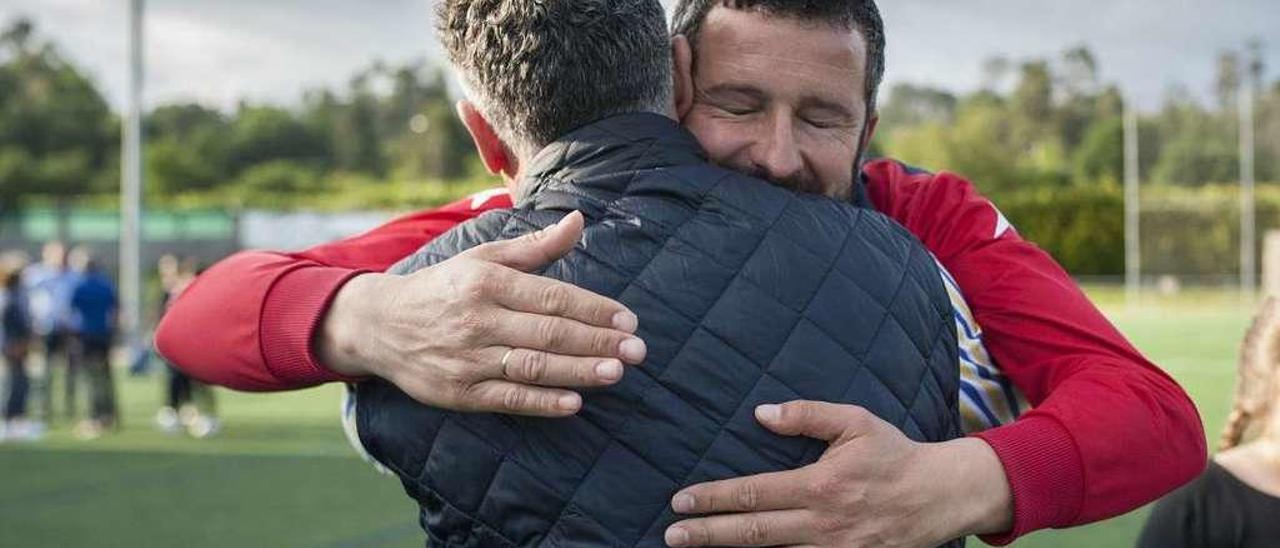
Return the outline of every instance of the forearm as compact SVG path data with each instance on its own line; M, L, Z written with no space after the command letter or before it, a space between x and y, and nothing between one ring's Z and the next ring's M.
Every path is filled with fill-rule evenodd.
M964 268L968 285L976 289L971 300L986 334L986 345L1004 372L1036 407L1015 423L977 434L994 448L1004 465L1015 499L1015 521L1011 533L985 540L1002 543L1037 529L1068 527L1119 515L1152 501L1194 477L1206 462L1205 440L1198 413L1187 395L1170 377L1138 353L1043 252L1021 241L1005 242L1007 262L989 258L984 263L1003 275L982 278L974 273L975 264Z
M292 256L260 252L244 252L221 261L203 274L174 301L157 329L155 343L159 352L174 365L204 382L246 391L272 391L296 389L343 378L320 367L309 349L311 333L332 296L357 270L322 265Z
M1020 237L999 211L968 182L953 175L920 173L893 162L881 161L868 164L868 193L876 207L902 223L934 253L955 278L983 330L985 346L1003 371L1036 408L1014 423L979 434L999 456L1015 499L1012 531L987 542L1007 542L1026 532L1052 527L1063 527L1101 519L1137 508L1194 476L1206 464L1205 440L1197 412L1186 394L1171 378L1136 351L1083 294L1068 274L1046 253Z
M1070 377L1059 384L1041 405L1012 426L976 434L993 445L1009 472L1021 514L1019 526L1027 532L1040 528L1074 526L1120 515L1154 500L1195 477L1203 469L1207 457L1204 434L1195 408L1173 382L1126 365L1084 360L1055 364Z
M423 243L489 208L509 206L509 200L489 200L480 207L471 198L434 210L424 211L400 218L355 237L320 245L299 253L242 252L221 261L201 275L173 303L157 329L156 347L173 363L202 381L242 390L263 391L295 389L344 378L323 367L313 352L312 340L330 302L347 280L362 272L378 272L416 250Z

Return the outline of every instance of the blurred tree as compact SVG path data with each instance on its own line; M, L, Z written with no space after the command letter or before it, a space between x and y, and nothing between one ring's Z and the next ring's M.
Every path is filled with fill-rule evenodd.
M1256 130L1257 146L1257 178L1261 181L1280 181L1280 81L1277 81L1266 93L1261 95L1256 110L1258 117Z
M1264 50L1261 39L1254 37L1246 41L1245 50L1246 57L1245 66L1241 69L1242 74L1246 74L1250 77L1250 81L1255 88L1255 93L1261 94L1263 91L1263 78L1266 66L1263 54Z
M949 124L954 122L958 99L951 93L937 88L916 86L909 84L896 84L890 92L889 99L880 109L880 124L888 129L934 123Z
M443 180L457 179L465 175L473 154L469 135L455 115L443 72L436 71L425 77L422 62L403 67L395 72L393 92L385 101L383 130L391 144L388 156L397 177L416 179L425 178Z
M1197 112L1192 123L1183 127L1163 143L1160 155L1151 175L1153 180L1164 183L1184 185L1198 185L1213 182L1230 182L1237 178L1237 147L1233 140L1224 138L1220 125L1207 113Z
M981 69L982 75L982 90L990 92L998 92L1003 85L1008 75L1010 68L1010 63L1008 59L1002 56L993 56L985 59L982 63Z
M1075 152L1073 158L1073 176L1076 181L1101 181L1116 185L1122 180L1124 156L1123 151L1123 125L1120 117L1099 118L1092 123L1080 146Z
M147 142L146 152L147 192L154 196L168 196L187 191L208 190L226 182L230 178L231 167L229 163L231 126L221 112L195 104L178 104L158 107L147 116L145 127Z
M1223 51L1218 57L1213 91L1218 102L1218 106L1223 110L1233 109L1237 103L1239 89L1242 79L1239 56L1234 51Z
M6 205L16 204L20 195L37 194L58 196L84 193L93 189L96 173L108 164L108 157L116 147L117 136L109 107L92 83L64 58L52 44L38 40L34 24L20 18L0 33L0 158L0 202Z
M1014 142L1029 152L1039 146L1054 134L1055 122L1053 96L1053 80L1048 63L1042 60L1025 62L1021 67L1020 79L1012 94L1009 115L1011 119Z
M1098 69L1096 57L1087 46L1080 45L1069 49L1063 53L1062 61L1063 71L1061 78L1061 85L1068 96L1091 96L1097 94L1098 78Z
M327 167L329 152L325 139L289 111L278 107L241 105L229 127L228 174L234 176L258 164L279 160L286 160L319 168Z
M325 191L328 187L319 171L306 165L286 160L273 160L250 167L239 176L236 183L237 190L246 196L277 195L283 196L321 192Z
M368 173L380 178L386 174L387 168L380 141L378 100L370 88L370 81L376 74L376 67L359 74L352 79L349 86L351 97L350 103L339 109L334 120L333 132L331 136L336 167L342 170Z
M1097 108L1099 99L1097 65L1093 54L1086 46L1077 46L1064 52L1061 61L1062 71L1056 78L1057 88L1061 90L1060 96L1062 101L1057 113L1058 134L1062 146L1069 150L1074 150L1084 140L1086 132L1098 116Z

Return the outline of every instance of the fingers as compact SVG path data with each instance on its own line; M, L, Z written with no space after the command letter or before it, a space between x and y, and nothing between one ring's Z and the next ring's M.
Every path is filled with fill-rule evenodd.
M793 436L804 436L826 441L833 442L843 437L850 438L865 433L871 429L877 419L869 412L858 406L809 401L793 401L779 405L762 405L757 407L755 412L758 421L768 429L780 435Z
M502 290L494 293L496 303L513 310L534 314L564 317L595 326L608 327L632 334L638 326L638 318L621 303L565 282L540 276L518 273L513 273L499 280Z
M546 316L517 312L504 313L496 320L492 338L500 344L518 348L538 350L562 355L605 358L616 358L628 364L640 364L647 354L647 348L642 340L626 332L590 326L579 322L552 316Z
M668 546L760 546L791 545L810 542L817 533L812 522L812 513L806 510L785 510L709 517L678 522L666 530L664 538Z
M501 264L508 267L527 272L537 269L562 257L569 252L581 237L585 220L580 212L574 211L560 220L557 224L517 238L480 245L462 254L470 257Z
M679 491L672 499L672 510L682 514L707 514L731 512L751 512L802 508L809 499L803 469L769 473L698 484Z
M623 365L620 360L567 356L522 348L517 348L510 351L504 363L501 356L497 357L496 362L503 366L503 378L512 382L550 387L597 387L615 383L623 377Z
M571 391L544 388L498 380L489 380L472 385L462 397L461 410L476 412L491 412L505 414L544 417L562 417L574 414L581 408L582 400L580 395Z

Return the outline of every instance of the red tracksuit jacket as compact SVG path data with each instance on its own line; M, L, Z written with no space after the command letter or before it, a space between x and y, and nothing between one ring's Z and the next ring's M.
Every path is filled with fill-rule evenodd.
M1153 500L1200 474L1207 460L1206 441L1196 408L1176 382L1144 357L1091 304L1068 275L1048 254L1019 236L993 204L979 194L970 182L954 175L918 172L891 160L870 161L865 170L868 195L875 206L919 237L956 279L983 330L985 346L1006 374L1034 406L1015 422L974 435L990 444L1003 464L1013 492L1015 510L1013 530L983 540L1002 544L1035 530L1076 525L1115 516ZM156 346L165 357L198 379L240 390L265 391L294 389L343 379L317 363L309 344L329 301L345 281L360 273L382 271L447 230L490 209L511 207L510 196L495 190L439 208L406 215L362 235L295 253L248 251L227 258L206 271L174 303L156 332Z

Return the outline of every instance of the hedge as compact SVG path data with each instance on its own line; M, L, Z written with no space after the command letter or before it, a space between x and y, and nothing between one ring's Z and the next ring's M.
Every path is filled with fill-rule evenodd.
M1239 191L1236 185L1223 184L1193 188L1146 185L1141 190L1140 245L1143 274L1171 274L1183 276L1218 276L1239 273ZM1082 276L1118 276L1124 273L1124 234L1123 191L1115 186L1093 186L1061 189L1038 189L1002 194L994 200L1020 233L1049 252L1072 274ZM1256 193L1256 219L1259 248L1266 230L1280 228L1280 189L1275 185L1259 184Z

